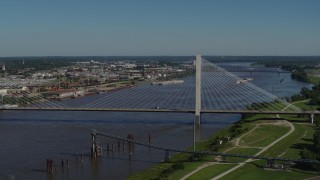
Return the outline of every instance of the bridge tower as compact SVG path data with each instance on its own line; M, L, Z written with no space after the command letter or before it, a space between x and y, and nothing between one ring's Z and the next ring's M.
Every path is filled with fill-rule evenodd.
M196 88L195 105L195 122L196 124L200 124L201 122L201 55L196 55L196 59L195 63L196 69Z

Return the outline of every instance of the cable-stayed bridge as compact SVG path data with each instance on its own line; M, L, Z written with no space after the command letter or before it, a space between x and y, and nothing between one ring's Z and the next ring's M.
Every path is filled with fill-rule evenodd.
M1 110L34 110L57 111L107 111L130 112L170 112L195 113L198 123L200 123L200 117L201 113L228 113L261 114L309 114L313 116L315 114L320 114L320 112L303 111L295 106L290 104L284 100L258 87L251 83L252 79L248 78L243 79L228 71L202 58L199 54L196 58L195 66L184 68L177 72L160 77L155 80L151 80L139 81L132 85L124 87L102 94L80 98L57 101L51 99L45 98L42 94L26 90L14 92L14 97L2 97L1 101L3 105ZM14 85L10 87L1 87L12 89L18 88Z
M283 70L279 68L264 67L256 66L251 67L238 65L230 64L232 65L220 65L218 66L229 72L248 72L252 73L257 72L269 72L286 73L290 73L290 71Z

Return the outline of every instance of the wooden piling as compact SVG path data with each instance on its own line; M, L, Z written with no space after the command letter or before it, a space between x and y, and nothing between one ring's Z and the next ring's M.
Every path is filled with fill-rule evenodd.
M48 159L46 160L47 164L47 173L49 173L53 174L55 168L54 161L50 159Z
M123 153L125 150L125 141L123 139Z
M129 152L129 160L132 160L133 153L131 152Z
M118 144L118 152L120 152L120 142L119 138L117 142Z

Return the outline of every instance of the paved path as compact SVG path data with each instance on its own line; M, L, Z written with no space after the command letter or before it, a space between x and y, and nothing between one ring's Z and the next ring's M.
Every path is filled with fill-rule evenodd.
M290 122L286 121L284 121L289 127L290 125L290 131L284 135L267 146L262 148L260 147L262 150L255 154L257 156L261 154L280 141L292 133L295 129L295 128ZM216 180L221 178L226 175L234 171L242 166L246 163L251 162L255 159L253 159L250 158L243 162L238 164L238 165L213 178L212 179L212 180ZM223 163L215 162L208 162L201 165L196 169L192 171L180 179L183 180L184 180L201 170L206 167L217 164L221 164ZM259 127L259 125L256 125L255 127L248 132L239 137L235 140L235 146L224 151L225 152L229 151L240 146L240 139L248 134L252 133L255 129ZM292 103L289 104L280 111L284 111L292 105L301 102L305 102L309 100L305 100L303 101L299 101ZM279 114L276 115L279 117Z
M286 107L281 110L282 111L284 111L288 108L293 105L301 102L306 102L310 100L301 100L303 101L299 101L292 103L288 104ZM279 114L275 115L278 117L276 118L280 118Z
M203 168L217 164L235 164L233 163L226 163L212 162L209 162L205 163L201 165L196 169L187 174L179 180L184 180L188 178L197 172L203 169Z
M299 101L288 104L286 107L281 110L282 111L284 111L292 105L295 104L302 102L306 102L310 100L301 100L303 101Z
M283 122L286 122L290 127L290 131L288 132L284 135L278 139L262 149L262 150L255 154L255 156L257 156L261 154L267 150L275 144L277 143L292 133L295 129L295 128L290 122L286 121ZM221 178L234 171L239 168L245 164L249 162L253 162L251 161L255 160L250 158L243 162L238 164L238 165L213 178L210 180L216 180Z
M212 162L208 162L199 166L199 167L182 177L181 180L184 180L188 178L199 171L209 166L217 164L236 164L234 163L230 163ZM292 132L293 132L295 128L294 127L292 124L286 121L285 120L285 124L288 124L291 128L289 132L272 143L265 147L258 147L262 149L262 150L255 155L259 155L278 142L284 138ZM239 138L235 139L235 147L230 148L224 151L225 152L229 151L235 148L241 147L243 147L239 145L240 143L241 138L251 133L257 128L261 125L256 125L255 127L248 132L240 136ZM229 172L229 173L240 167L246 163L249 162L253 161L253 159L249 159L240 164L231 169L225 172ZM255 147L246 147L249 148L257 148ZM274 124L272 123L265 123L268 124ZM219 176L222 175L221 173Z

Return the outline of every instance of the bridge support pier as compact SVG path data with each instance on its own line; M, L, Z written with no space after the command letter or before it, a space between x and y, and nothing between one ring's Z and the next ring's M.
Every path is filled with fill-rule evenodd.
M195 123L197 123L199 125L201 122L201 117L200 119L201 113L200 114L201 108L201 55L198 55L197 54L195 63L196 67L196 89L195 106Z
M314 124L314 114L310 114L310 120L311 124Z
M201 115L196 115L195 118L195 123L196 125L200 125L201 123Z

